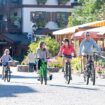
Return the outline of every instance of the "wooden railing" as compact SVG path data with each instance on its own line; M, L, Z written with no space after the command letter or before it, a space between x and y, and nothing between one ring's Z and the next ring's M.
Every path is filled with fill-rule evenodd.
M13 24L9 23L11 22L8 23L4 21L0 21L0 33L21 33L22 32L21 27L19 28Z

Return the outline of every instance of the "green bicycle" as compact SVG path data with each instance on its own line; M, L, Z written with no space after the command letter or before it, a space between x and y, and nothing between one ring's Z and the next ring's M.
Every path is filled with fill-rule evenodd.
M40 81L42 85L44 80L46 86L47 84L47 63L45 59L41 59L41 63L40 70L39 69Z

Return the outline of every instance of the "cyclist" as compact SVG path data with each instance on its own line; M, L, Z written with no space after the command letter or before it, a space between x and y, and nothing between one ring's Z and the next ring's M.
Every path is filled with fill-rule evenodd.
M9 53L10 53L9 49L5 49L4 52L4 53L0 59L1 59L3 68L2 71L2 80L4 77L4 71L5 73L4 69L5 71L4 67L7 66L9 68L10 68L8 62L10 61L8 60L13 60ZM11 71L10 70L10 72L11 72Z
M94 47L100 55L101 51L101 49L97 44L95 41L95 40L92 39L90 34L88 31L85 36L85 40L84 38L80 44L80 55L82 55L83 63L82 61L83 65L83 69L85 69L85 66L87 62L86 55L88 55L92 56L94 51Z
M40 42L39 47L37 50L37 51L36 55L39 60L38 61L38 69L39 71L42 63L42 59L46 59L45 60L50 57L50 54L48 50L45 46L45 42ZM46 63L47 65L47 62ZM51 76L52 76L52 75L51 74ZM50 78L51 78L51 77L50 76Z
M61 55L63 56L62 64L63 66L62 71L64 71L64 63L65 59L69 58L70 60L72 58L72 54L73 52L75 57L76 55L76 51L72 43L71 44L68 38L64 38L62 42L63 43L60 48L60 50L58 54L58 56L62 56Z

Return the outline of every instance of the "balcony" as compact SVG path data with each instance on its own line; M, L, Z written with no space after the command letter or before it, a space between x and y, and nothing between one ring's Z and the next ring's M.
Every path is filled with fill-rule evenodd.
M21 33L22 31L21 26L19 27L14 24L10 22L2 21L0 21L0 33Z

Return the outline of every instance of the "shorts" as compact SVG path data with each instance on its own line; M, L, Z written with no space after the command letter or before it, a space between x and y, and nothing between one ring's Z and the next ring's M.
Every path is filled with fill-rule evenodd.
M63 54L63 57L67 58L72 59L72 55L69 55Z
M2 62L3 67L4 66L8 66L8 62Z

